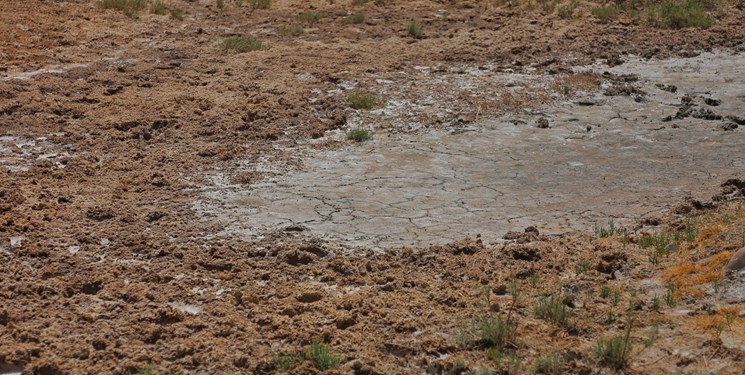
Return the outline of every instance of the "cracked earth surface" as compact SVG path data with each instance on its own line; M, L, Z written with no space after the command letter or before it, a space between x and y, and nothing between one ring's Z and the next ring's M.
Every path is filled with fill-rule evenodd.
M742 116L745 93L745 57L726 53L708 53L694 58L644 61L636 58L620 67L587 66L574 69L583 72L639 75L638 89L647 95L606 96L599 90L582 94L572 102L565 100L494 119L479 119L453 132L438 130L401 135L379 130L373 141L336 150L308 153L302 170L277 178L269 178L251 185L209 189L193 207L205 217L227 223L226 232L255 239L268 231L299 225L307 227L311 235L365 247L416 246L450 243L465 235L480 236L487 242L496 241L503 233L534 225L551 234L591 229L612 219L628 224L650 214L659 214L687 196L706 199L719 180L732 177L745 166L739 152L745 144L742 136L719 130L720 121L681 120L663 121L666 115L675 115L684 96L691 96L727 121L727 116ZM472 70L487 87L490 82L513 80L512 86L535 85L536 77L522 80L500 73L485 77L482 70ZM477 82L468 88L475 97L487 93ZM367 115L365 124L372 129L380 128L374 114ZM552 128L537 129L536 119L546 117ZM382 119L404 108L377 111ZM661 89L657 86L677 85L675 94ZM714 98L722 104L708 107L703 101ZM446 107L447 103L433 103L434 108ZM435 76L434 80L455 81Z

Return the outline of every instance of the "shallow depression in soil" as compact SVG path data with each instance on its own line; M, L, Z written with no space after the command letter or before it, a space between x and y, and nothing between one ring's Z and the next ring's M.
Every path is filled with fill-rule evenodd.
M411 135L377 134L372 141L347 146L340 150L308 153L303 170L247 187L213 185L206 188L203 197L193 205L205 220L225 224L225 235L255 238L271 230L297 224L305 226L310 234L341 243L375 248L440 244L479 234L488 242L497 241L505 232L534 225L547 234L589 229L596 223L605 224L610 217L622 222L665 210L688 195L707 200L722 180L733 176L745 166L741 152L745 143L742 128L726 132L719 129L730 116L745 117L745 57L712 52L690 59L646 60L631 58L626 64L613 68L600 65L576 69L619 74L635 73L641 77L635 85L647 93L642 99L631 96L605 96L600 92L551 104L537 112L517 111L500 119L480 119L461 132L434 130ZM691 118L662 122L663 117L676 114L684 94L694 96L696 105L724 117L714 121ZM549 120L552 128L540 129L533 125L540 116ZM658 84L678 86L676 93L659 89ZM717 107L704 104L707 97L722 101Z

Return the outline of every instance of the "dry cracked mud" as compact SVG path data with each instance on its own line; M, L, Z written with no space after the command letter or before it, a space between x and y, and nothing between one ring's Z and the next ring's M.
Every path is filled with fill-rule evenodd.
M549 372L551 365L567 373L745 373L745 279L742 271L723 268L745 244L743 157L745 114L745 13L737 1L703 4L715 23L706 28L658 29L642 16L652 3L622 3L619 17L604 21L593 15L596 2L407 1L271 1L268 9L255 9L256 1L167 0L165 15L150 14L150 4L132 17L92 0L0 1L0 374L320 374L472 374ZM225 38L248 34L268 43L268 48L243 53L224 48ZM370 110L351 109L347 98L354 93L373 93L386 103ZM597 354L611 337L626 344L619 360ZM347 141L345 132L359 128L374 131L371 141ZM326 366L307 349L321 342L332 351ZM421 40L406 32L411 19L423 26ZM559 17L559 7L573 6L573 17ZM505 335L492 335L502 321Z

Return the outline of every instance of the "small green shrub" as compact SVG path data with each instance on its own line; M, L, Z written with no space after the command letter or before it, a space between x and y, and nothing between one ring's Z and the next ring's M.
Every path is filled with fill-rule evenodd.
M596 7L591 10L591 14L603 22L607 22L613 19L616 19L620 13L620 11L618 7L614 5L611 5L603 7Z
M104 9L115 9L121 11L130 17L135 17L137 13L145 8L146 4L146 0L100 0L98 3L99 6Z
M359 128L357 129L353 129L346 132L346 136L348 140L351 140L359 142L367 141L373 137L373 132L370 130Z
M534 314L536 318L551 321L561 326L565 326L568 324L571 312L563 302L563 301L551 295L548 299L544 296L540 297L538 303L534 308Z
M628 337L618 336L617 337L607 338L601 338L593 348L593 353L598 361L602 364L618 370L625 368L627 364L627 353L630 352L631 348L628 341Z
M232 36L234 37L229 37L223 40L223 47L227 49L234 50L238 52L245 52L261 50L269 48L269 45L252 36Z
M152 2L150 8L150 13L153 14L160 15L164 15L168 12L168 8L165 3L159 0L155 0L157 1Z
M183 18L183 10L179 8L170 8L169 10L171 18L175 19L176 20L182 20Z
M271 4L271 0L250 0L250 3L253 9L269 9Z
M517 327L517 323L513 320L508 318L504 318L496 314L491 314L484 317L477 317L472 319L466 323L455 333L454 338L456 344L462 347L466 347L485 346L493 348L504 348L509 342L513 341Z
M320 21L320 20L326 16L324 13L316 11L309 11L301 13L296 17L299 22L304 23L308 25L314 25Z
M675 307L677 303L677 301L675 297L675 292L677 288L677 285L673 283L669 283L666 287L666 292L664 297L665 299L666 304L670 307Z
M576 265L575 266L575 272L578 276L581 274L590 270L590 266L588 262L587 261L583 261Z
M381 107L385 106L385 102L386 101L371 93L367 93L362 92L358 93L354 93L349 96L347 100L350 106L355 109L363 109L367 110L372 109L377 107Z
M697 0L692 0L672 1L668 0L649 9L648 14L648 19L653 26L666 29L679 29L691 27L700 28L706 28L710 26L714 23L714 18L707 13L703 4Z
M219 11L222 12L224 10L224 6L225 6L224 0L216 0L216 5Z
M558 375L564 374L563 365L561 359L555 355L549 356L541 356L536 359L532 368L531 373L535 374Z
M304 30L302 27L295 25L284 25L278 28L278 30L279 34L284 35L295 36L299 36L303 34L304 34Z
M655 295L652 300L651 309L654 311L659 312L660 308L660 298L656 295Z
M293 369L297 367L302 364L305 360L305 354L301 351L295 351L287 353L274 353L273 355L272 368L278 371L285 372Z
M319 343L314 343L309 346L305 353L305 357L309 360L313 362L318 369L323 371L338 367L343 358L340 356L332 353L328 345L318 342Z
M368 0L353 0L352 3L353 6L362 6L366 4Z
M626 233L626 229L622 227L617 227L612 219L608 221L608 226L606 227L595 224L594 227L594 231L596 236L602 238L609 237L617 235L623 235Z
M605 298L604 299L609 297L611 293L611 288L606 286L602 286L600 290L600 294L601 298Z
M362 13L358 13L349 16L344 19L343 22L347 24L360 24L364 22L365 20L365 15Z
M158 375L158 373L154 366L150 364L146 366L141 368L134 373L130 372L132 371L128 371L124 374L129 375Z
M406 27L407 33L411 36L417 39L422 39L424 36L423 30L421 26L414 20L410 20L407 24Z
M574 11L575 11L579 4L575 1L572 2L572 3L558 7L558 16L563 19L569 19L573 18Z

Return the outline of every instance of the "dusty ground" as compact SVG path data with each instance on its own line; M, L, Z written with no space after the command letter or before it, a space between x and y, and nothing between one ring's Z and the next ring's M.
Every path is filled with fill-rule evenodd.
M0 284L0 373L127 373L151 364L161 373L265 373L279 370L277 358L321 340L344 358L336 373L459 373L457 366L528 373L538 357L557 354L568 373L611 372L592 355L599 338L630 332L629 372L743 373L743 278L726 279L720 268L743 243L745 217L736 200L715 209L693 204L621 235L602 238L589 232L548 238L531 231L505 243L485 245L475 238L444 246L387 249L381 253L326 244L293 231L275 231L253 241L223 233L225 225L202 218L192 207L213 175L226 174L247 185L263 175L244 175L245 165L273 165L272 175L301 169L308 149L337 149L348 144L327 132L347 128L347 121L368 121L372 116L347 108L345 82L354 82L354 90L377 91L389 77L418 74L420 65L444 70L465 66L518 74L551 75L572 83L505 94L507 85L489 87L500 95L465 96L454 82L430 84L413 79L397 93L415 103L425 91L448 93L447 107L437 112L425 105L376 126L394 134L425 134L429 128L454 131L481 118L498 116L550 103L567 86L600 91L597 79L620 84L625 78L574 75L572 67L594 63L622 64L629 53L649 58L696 55L714 49L743 52L745 14L727 3L716 24L705 30L658 30L635 22L625 15L607 25L594 20L586 3L572 21L521 7L479 2L399 1L355 7L347 1L274 1L267 11L228 2L221 13L213 1L171 2L184 11L182 20L142 12L136 19L83 0L0 2ZM484 341L457 339L470 322L490 314L518 321L516 331L502 347L503 361L488 360ZM533 310L541 294L574 295L565 301L573 315L565 327L535 317ZM238 34L256 35L272 45L266 50L238 54L221 48L222 38ZM644 232L691 234L672 254L641 246ZM276 32L281 25L293 24L298 12L319 9L328 15L296 38ZM404 24L414 17L424 26L425 39L417 40L407 35ZM364 24L344 24L344 16L364 11ZM309 361L290 371L298 374L318 372ZM330 94L308 100L318 90ZM519 294L507 286L516 281Z

